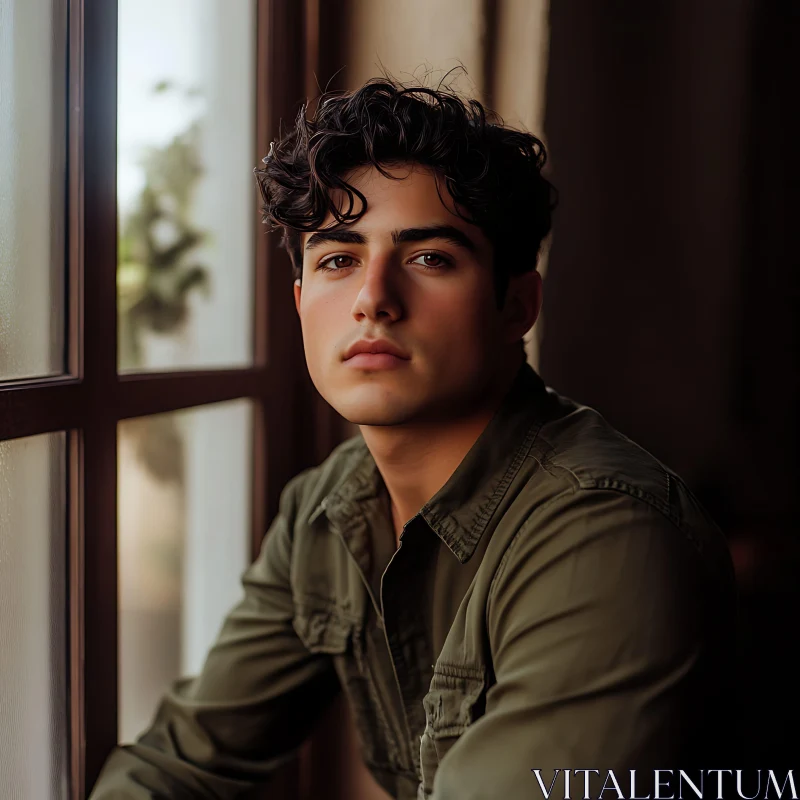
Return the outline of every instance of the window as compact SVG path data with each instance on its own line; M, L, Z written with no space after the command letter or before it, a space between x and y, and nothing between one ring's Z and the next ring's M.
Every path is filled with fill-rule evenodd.
M257 551L288 479L326 454L335 442L335 426L307 376L287 257L260 222L253 169L266 152L279 120L293 118L317 62L315 3L280 0L118 0L0 0L0 635L6 644L0 657L0 796L57 800L85 798L112 746L147 725L153 696L176 674L195 672L225 613L239 595L238 574ZM214 592L200 592L214 571Z
M117 187L119 221L118 274L118 355L121 372L248 366L252 363L253 190L255 95L255 5L251 2L226 3L191 0L119 0L118 40Z
M162 693L177 676L197 674L226 614L240 598L240 577L250 559L250 533L252 406L249 400L238 400L127 420L118 425L118 468L119 728L119 741L130 741L149 724Z
M64 190L67 166L66 114L67 50L66 14L61 5L47 0L0 0L0 380L63 374L64 370L64 255L66 222Z
M66 484L65 433L57 432L0 442L0 642L0 706L2 710L0 782L5 797L35 797L47 800L63 797L68 777L67 727L68 723L66 664L69 636L64 611L67 601L66 565L67 561L65 488Z

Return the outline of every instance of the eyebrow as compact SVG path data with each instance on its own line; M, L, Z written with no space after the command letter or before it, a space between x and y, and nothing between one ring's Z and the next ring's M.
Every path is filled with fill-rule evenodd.
M440 239L471 252L476 252L476 245L470 237L458 228L450 225L429 225L431 226L418 227L392 231L391 236L394 245L409 242L420 242L435 239ZM313 233L309 238L303 250L307 251L327 243L357 244L362 245L367 244L369 240L367 235L355 230L324 230Z

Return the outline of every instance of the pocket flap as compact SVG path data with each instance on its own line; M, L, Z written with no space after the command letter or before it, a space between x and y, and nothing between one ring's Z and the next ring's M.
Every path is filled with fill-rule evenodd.
M310 652L328 653L332 654L347 652L353 628L353 623L345 617L334 607L329 608L296 608L293 620L293 626L299 637Z
M485 676L483 668L469 668L436 664L430 690L422 700L426 715L426 733L433 739L461 735L477 716L476 707L483 694L485 686Z

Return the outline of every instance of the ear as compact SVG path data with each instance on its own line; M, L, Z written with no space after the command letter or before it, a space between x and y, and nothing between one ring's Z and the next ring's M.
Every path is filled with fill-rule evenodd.
M504 310L505 323L510 343L520 339L533 327L541 311L543 296L542 278L538 271L534 270L510 278Z
M301 279L295 279L293 289L294 293L295 305L298 316L300 316L301 284Z

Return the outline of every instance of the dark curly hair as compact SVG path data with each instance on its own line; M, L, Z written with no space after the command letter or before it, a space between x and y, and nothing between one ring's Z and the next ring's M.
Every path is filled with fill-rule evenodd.
M254 169L263 201L262 220L272 230L283 228L282 244L290 255L296 278L302 278L301 233L319 230L329 212L334 217L333 229L356 221L367 211L366 197L343 179L354 168L371 165L391 179L384 167L412 161L431 169L443 180L458 206L454 211L463 219L478 226L492 244L497 307L504 303L509 277L536 269L541 245L551 228L551 213L556 203L556 190L541 173L547 157L542 142L532 134L505 126L499 116L474 99L465 99L448 87L406 86L389 76L369 80L357 90L322 93L313 117L306 117L307 105L301 107L292 130L271 145L263 167ZM331 198L332 190L342 190L348 199L341 212ZM361 202L357 211L355 197Z

